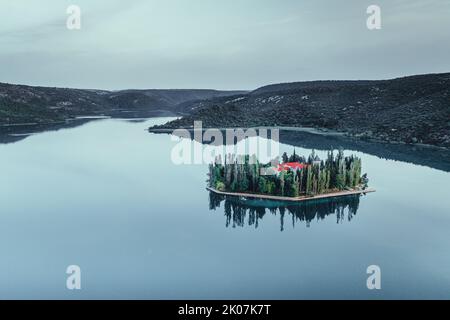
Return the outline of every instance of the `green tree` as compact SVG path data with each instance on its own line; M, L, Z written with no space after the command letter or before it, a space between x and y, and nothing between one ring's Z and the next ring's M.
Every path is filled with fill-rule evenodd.
M313 183L312 166L308 166L307 168L306 177L306 193L307 195L311 195L312 193Z
M286 152L284 152L282 156L282 159L283 163L287 163L289 162L289 158Z
M366 190L368 187L369 180L367 176L367 174L364 174L361 179L361 183L363 187L363 190Z
M223 182L216 182L216 184L215 189L219 191L224 191L226 190L225 185Z
M258 191L261 193L266 193L268 192L267 187L267 182L265 178L263 177L259 177L258 186Z
M280 174L280 178L279 176L280 182L280 187L281 195L284 196L285 194L285 173L283 170Z

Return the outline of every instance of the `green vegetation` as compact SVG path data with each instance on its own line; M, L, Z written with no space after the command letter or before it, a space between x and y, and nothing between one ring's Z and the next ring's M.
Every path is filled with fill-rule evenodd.
M29 86L0 83L0 125L12 125L28 123L45 124L59 123L80 116L101 116L124 117L124 110L127 117L146 117L158 114L178 114L184 111L184 104L193 100L212 99L210 98L233 96L237 94L245 94L245 91L188 90L124 90L120 91L88 90Z
M280 164L276 163L262 164L253 156L236 156L228 155L223 164L220 158L209 166L209 187L220 191L263 194L290 197L311 196L333 192L358 188L367 188L368 184L367 174L361 175L361 159L352 155L345 157L341 149L335 157L333 151L329 151L325 161L320 159L313 151L307 159L295 153L289 157L285 152L282 157L283 162Z
M263 126L280 127L313 127L342 132L359 139L416 144L420 143L450 148L450 73L414 76L390 80L370 81L319 81L278 84L260 88L247 94L234 97L218 98L193 103L184 109L190 114L153 129L166 129L189 128L196 121L203 121L203 128L250 128Z

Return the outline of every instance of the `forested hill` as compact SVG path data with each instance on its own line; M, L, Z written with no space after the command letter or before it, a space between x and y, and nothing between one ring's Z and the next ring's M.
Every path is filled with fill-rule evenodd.
M450 147L450 73L411 76L389 80L363 81L317 81L280 84L265 86L249 93L228 97L215 98L207 101L194 102L183 108L190 111L190 115L157 128L175 128L192 126L194 120L203 120L203 127L220 127L290 126L323 128L343 132L356 137L411 143L420 143L446 147Z
M29 123L49 123L61 121L78 116L95 116L100 115L125 116L129 113L143 116L161 114L178 114L184 111L180 104L193 100L201 100L246 93L242 91L191 90L133 90L113 91L39 87L16 85L0 83L0 125L5 125Z

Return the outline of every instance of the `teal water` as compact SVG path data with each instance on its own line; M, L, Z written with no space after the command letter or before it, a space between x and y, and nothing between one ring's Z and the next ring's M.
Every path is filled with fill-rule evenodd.
M242 299L389 298L450 298L450 201L448 185L450 173L411 163L382 159L362 152L345 150L362 157L364 169L377 192L349 202L313 204L306 208L291 208L278 204L274 206L213 199L205 189L207 165L174 165L171 160L171 151L176 143L167 135L150 134L144 130L153 124L166 122L162 117L140 122L107 119L91 122L75 128L37 134L11 144L0 144L0 298L79 299L103 298L172 299ZM366 270L369 265L380 265L382 272L382 291L369 291L366 286ZM77 291L66 290L66 268L70 265L80 265L82 272L82 289ZM295 152L308 155L311 150L297 147ZM293 152L293 146L281 145L281 151ZM324 155L325 150L317 150L318 155Z

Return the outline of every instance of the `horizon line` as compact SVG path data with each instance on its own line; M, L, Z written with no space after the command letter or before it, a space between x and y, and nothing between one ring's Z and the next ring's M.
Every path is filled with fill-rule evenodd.
M379 79L325 79L305 80L271 83L257 87L253 89L232 89L200 88L141 88L111 89L87 88L75 87L53 86L38 85L14 83L4 82L0 81L0 85L22 86L27 87L34 87L54 89L64 89L75 90L96 91L113 92L134 91L198 91L202 90L207 91L213 91L228 92L239 91L248 93L265 87L277 85L283 85L299 83L328 82L343 82L376 81L387 81L420 76L441 75L450 74L450 70L446 72L437 72L413 74Z

